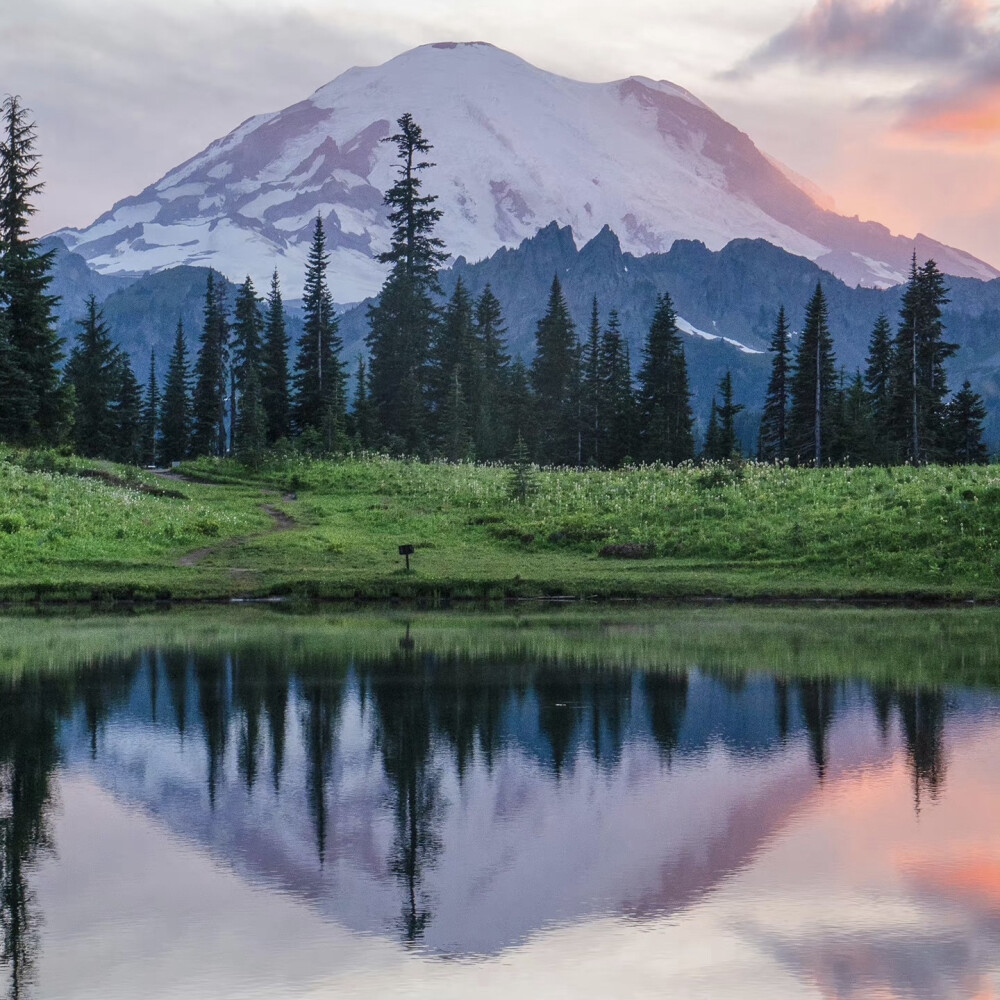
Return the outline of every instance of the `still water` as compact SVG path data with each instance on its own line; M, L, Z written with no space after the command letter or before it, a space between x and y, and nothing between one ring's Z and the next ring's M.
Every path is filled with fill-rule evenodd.
M0 982L12 998L484 997L895 998L992 1000L1000 995L1000 659L996 612L914 612L677 610L522 617L293 615L237 610L128 619L0 619Z

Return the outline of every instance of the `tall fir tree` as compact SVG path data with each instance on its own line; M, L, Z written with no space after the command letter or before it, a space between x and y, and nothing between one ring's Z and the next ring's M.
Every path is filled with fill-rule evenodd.
M989 460L988 451L983 441L983 432L982 421L987 417L987 411L980 396L972 390L970 382L966 380L950 402L947 407L943 445L944 456L947 461L960 464L986 464Z
M421 128L408 113L397 120L398 132L384 140L396 145L398 165L397 179L385 195L392 235L389 250L379 255L379 261L392 266L377 303L368 312L369 330L366 340L369 349L372 395L384 439L393 447L416 453L426 446L428 408L422 387L426 384L426 365L439 315L433 297L439 290L437 271L447 257L441 240L433 234L442 213L435 205L437 196L422 194L421 174L435 164L422 158L433 148L423 136Z
M865 453L865 460L878 464L887 464L893 461L897 450L892 429L892 386L893 364L892 333L890 322L885 314L881 313L877 319L870 337L864 377L864 382L869 398L868 407L871 424L878 432L869 438Z
M790 399L788 421L788 438L789 456L800 463L814 464L818 468L826 459L824 446L831 443L836 421L836 372L832 341L828 325L827 306L821 283L817 283L816 289L807 307L805 321L796 356L790 382Z
M112 410L119 393L119 353L112 340L110 332L94 295L90 295L87 301L85 317L77 322L80 329L66 366L65 377L72 390L73 409L71 438L75 452L84 457L111 458L117 448L115 420Z
M114 444L109 458L124 464L139 465L142 460L142 408L143 398L142 389L135 375L128 357L123 351L115 350L115 373L116 393L111 409L114 422Z
M20 359L11 341L8 320L2 301L0 301L0 440L10 440L15 441L22 435L23 415L31 411L33 396L27 381L20 369Z
M229 326L225 297L225 284L221 276L217 278L214 271L209 271L207 282L200 347L195 365L195 383L192 402L193 426L190 445L192 454L196 456L212 455L225 456L227 445L226 424L229 354Z
M601 335L598 372L599 392L598 431L601 443L600 464L606 467L617 467L636 453L638 416L636 397L632 381L631 363L628 346L622 335L617 310L610 310L607 325Z
M356 370L355 381L354 404L352 416L352 430L357 446L364 450L372 449L376 445L377 430L366 363L364 357L359 355Z
M721 445L717 398L713 396L710 409L710 414L702 454L703 459L716 462L726 456Z
M871 397L866 388L863 375L857 371L848 382L846 372L842 372L840 388L838 392L838 413L836 425L834 461L856 465L874 461L873 447L876 436L871 416Z
M509 450L505 452L504 457L513 455L518 438L530 454L536 450L536 429L534 421L535 401L532 393L530 372L522 358L516 356L511 363L504 399Z
M474 329L473 302L460 276L436 329L430 353L430 363L427 370L428 396L430 415L431 436L437 447L449 456L453 453L456 430L454 423L456 408L460 399L464 435L469 431L468 401L472 398L474 389L471 376L479 367L478 348ZM467 447L460 457L465 457ZM445 420L446 410L449 417Z
M261 363L261 382L262 404L266 415L268 444L289 437L291 432L288 354L290 340L287 332L285 315L277 270L273 273L267 301Z
M142 430L141 437L141 464L148 466L155 466L158 454L160 395L156 372L155 352L151 352L150 359L150 370L143 402L141 421Z
M443 400L438 426L440 452L447 460L455 462L470 458L472 450L472 436L470 430L469 409L462 386L463 382L463 367L459 364L452 369L450 390Z
M671 298L666 292L659 297L643 350L642 364L638 374L639 387L640 443L643 459L650 462L658 461L675 464L694 458L693 423L685 355Z
M557 276L554 276L546 312L538 322L536 330L536 349L531 368L531 382L535 403L535 446L538 459L542 464L575 465L579 458L579 352L574 326Z
M237 412L236 455L240 462L253 469L258 468L262 462L267 443L266 416L262 401L259 367L249 362L245 367L241 380L242 386L239 408Z
M944 278L932 259L918 268L914 252L909 281L904 292L899 324L893 346L892 393L892 429L905 457L916 463L935 460L940 456L945 417L945 398L948 392L944 362L958 350L957 345L944 341L943 307L948 301Z
M720 382L718 387L723 403L717 407L718 431L718 437L717 454L711 457L721 460L727 460L741 457L741 450L736 430L735 419L738 414L744 410L744 404L734 404L734 394L731 371L727 370Z
M169 360L164 386L160 416L161 437L160 456L163 463L168 466L187 457L190 446L191 421L192 417L186 342L182 323L179 319L174 344Z
M303 329L295 366L294 393L291 416L293 426L299 434L310 428L320 433L324 450L330 453L341 446L346 414L346 395L345 376L340 357L342 343L339 333L339 322L335 314L326 276L329 260L322 220L317 217L307 264L303 301Z
M4 312L4 345L0 353L0 360L6 360L6 370L0 373L0 383L10 384L17 380L14 391L0 396L0 431L8 440L26 444L43 443L54 444L60 439L65 423L67 402L60 379L59 364L63 358L62 341L56 334L54 311L58 299L49 293L55 251L40 253L38 241L28 236L29 221L36 211L32 200L41 190L39 157L35 150L36 126L17 96L8 96L2 103L2 135L0 139L0 312Z
M478 364L473 374L471 393L473 450L478 459L493 461L511 453L517 432L511 430L505 397L509 387L510 359L506 349L506 329L500 303L488 283L475 305L475 320L474 331Z
M594 295L587 338L583 346L581 365L581 386L583 451L584 463L598 465L605 460L602 445L603 388L601 378L601 332L598 298Z
M230 451L238 452L238 436L244 423L240 418L240 406L250 377L255 380L257 397L254 405L262 408L262 370L264 319L261 310L261 303L251 279L248 275L237 293L233 309L230 420L231 436ZM261 425L261 414L255 413L248 416L246 424L256 436ZM266 443L266 428L263 436Z
M769 349L772 356L771 369L760 425L758 455L761 460L769 462L783 461L788 457L787 438L787 426L789 383L789 329L783 304L779 310Z

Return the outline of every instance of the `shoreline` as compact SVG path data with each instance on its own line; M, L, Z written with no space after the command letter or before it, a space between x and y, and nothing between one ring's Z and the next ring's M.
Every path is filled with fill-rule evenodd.
M492 598L435 594L401 596L381 595L345 597L286 595L228 595L188 597L93 597L89 599L56 596L48 599L0 599L0 615L29 610L41 612L62 610L83 611L177 610L202 607L222 608L248 606L288 608L297 611L327 607L346 610L401 609L445 611L454 610L500 611L516 607L627 607L640 609L724 606L790 608L795 609L841 607L869 610L929 610L974 608L979 609L1000 608L1000 598L949 597L944 595L887 594L883 595L787 595L725 596L705 594L628 596L520 595Z

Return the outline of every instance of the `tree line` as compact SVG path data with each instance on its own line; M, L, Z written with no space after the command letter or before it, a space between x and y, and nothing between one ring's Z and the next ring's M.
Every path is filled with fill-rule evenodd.
M870 338L865 368L849 377L843 369L837 370L822 284L818 284L807 307L802 331L792 360L789 328L784 307L779 309L770 347L772 367L759 430L758 457L765 460L787 460L803 464L858 463L888 464L937 462L971 464L987 462L988 454L982 439L983 401L967 381L950 399L944 363L959 347L944 340L943 308L948 302L944 278L932 259L919 267L914 255L895 334L887 316L879 315Z
M489 286L474 298L460 279L446 302L437 276L448 255L435 230L442 214L421 184L431 146L408 113L386 141L396 146L397 177L385 196L393 237L378 258L390 271L368 316L367 352L348 373L326 274L329 258L322 220L317 217L304 278L303 327L293 366L288 363L290 342L277 271L263 299L247 276L229 313L224 279L209 272L199 345L192 364L180 322L161 387L152 357L149 381L141 389L126 355L116 345L92 296L62 373L63 345L54 332L54 299L47 291L53 259L26 236L32 196L40 190L33 124L16 98L6 99L0 159L0 438L24 444L69 442L80 455L138 464L168 463L200 455L233 456L255 466L269 449L289 443L313 454L378 449L395 454L491 461L529 458L542 464L611 467L638 461L674 464L695 459L727 460L742 452L735 420L745 405L737 402L731 372L720 381L699 453L682 337L669 293L659 296L636 370L614 309L603 321L596 298L582 339L575 328L557 275L535 332L536 349L530 365L508 353L503 308ZM932 260L918 268L915 256L896 333L883 315L873 330L866 369L850 377L836 366L822 285L817 285L792 357L792 335L782 306L771 343L772 369L758 436L757 458L819 465L846 462L983 462L987 457L982 438L983 402L967 382L950 400L943 364L958 348L945 341L941 310L948 300L943 277Z

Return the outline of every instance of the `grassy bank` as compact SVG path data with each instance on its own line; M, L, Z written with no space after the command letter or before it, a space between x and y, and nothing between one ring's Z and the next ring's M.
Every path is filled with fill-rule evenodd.
M821 606L808 610L719 604L711 606L602 607L529 605L488 613L471 610L421 611L388 608L353 610L251 605L95 614L0 614L0 682L39 672L75 670L79 666L138 656L147 651L263 657L290 669L321 662L328 671L345 671L353 664L439 657L439 664L568 665L598 668L685 671L691 667L719 676L771 675L791 679L850 679L917 687L953 685L1000 688L1000 608L866 609L844 606Z
M501 598L514 596L665 597L699 596L996 599L1000 596L1000 469L987 467L810 470L761 466L537 472L526 500L512 499L509 470L479 466L411 463L381 459L316 462L290 458L253 474L232 462L202 460L180 470L197 482L173 482L102 466L103 478L80 478L94 464L60 460L50 469L22 454L0 461L0 595L7 599L121 597L195 598L284 594L326 598ZM405 572L398 545L414 544L411 573Z

